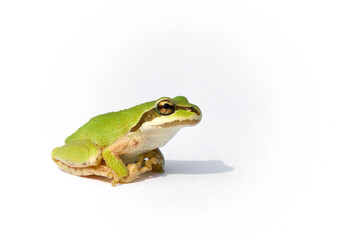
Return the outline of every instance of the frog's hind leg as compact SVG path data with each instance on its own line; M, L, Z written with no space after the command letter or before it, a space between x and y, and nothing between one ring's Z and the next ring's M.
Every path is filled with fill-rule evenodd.
M68 173L79 176L83 176L96 175L111 178L117 178L117 177L113 170L105 165L106 164L101 164L102 159L101 152L102 152L100 148L90 140L79 140L68 143L61 147L55 148L52 153L52 158L59 168Z
M60 169L68 173L79 176L89 176L93 175L100 176L112 179L112 178L116 178L116 175L112 169L104 165L100 165L91 167L71 167L58 160L54 160L54 162L58 165Z

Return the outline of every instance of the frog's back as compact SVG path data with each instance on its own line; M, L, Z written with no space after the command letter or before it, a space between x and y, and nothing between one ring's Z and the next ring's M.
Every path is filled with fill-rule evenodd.
M87 139L91 140L96 144L101 147L105 147L117 140L120 137L125 135L129 133L134 124L139 121L144 111L151 108L153 106L153 102L148 102L128 109L99 115L92 118L75 132L66 139L65 142L66 144L75 140L83 139Z

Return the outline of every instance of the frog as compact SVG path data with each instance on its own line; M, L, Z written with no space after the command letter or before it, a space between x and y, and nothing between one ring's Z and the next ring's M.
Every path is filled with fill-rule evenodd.
M183 96L177 96L173 98L163 97L156 100L143 103L130 108L98 115L92 118L72 134L66 138L64 145L53 149L51 155L52 159L60 169L67 173L79 176L90 176L92 175L104 177L110 179L112 186L123 183L128 183L138 178L141 174L152 171L155 172L163 172L165 163L164 157L162 153L159 149L167 144L181 128L198 124L201 120L203 114L197 105L189 103L188 99Z

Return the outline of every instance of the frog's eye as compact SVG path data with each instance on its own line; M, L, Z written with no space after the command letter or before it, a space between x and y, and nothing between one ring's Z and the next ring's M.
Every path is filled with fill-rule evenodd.
M173 113L174 113L175 109L175 107L174 103L169 100L163 100L158 103L157 108L160 114L163 115L169 115Z

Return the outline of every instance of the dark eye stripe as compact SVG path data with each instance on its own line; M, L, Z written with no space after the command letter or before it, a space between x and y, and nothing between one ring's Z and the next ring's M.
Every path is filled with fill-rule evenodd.
M176 108L174 109L179 110L183 110L193 112L197 114L198 115L200 115L200 112L196 109L194 107L182 106L176 106Z
M157 117L161 116L160 115L156 109L157 108L154 108L144 113L137 124L133 127L131 128L130 132L134 132L138 130L142 125L143 123L151 121Z

